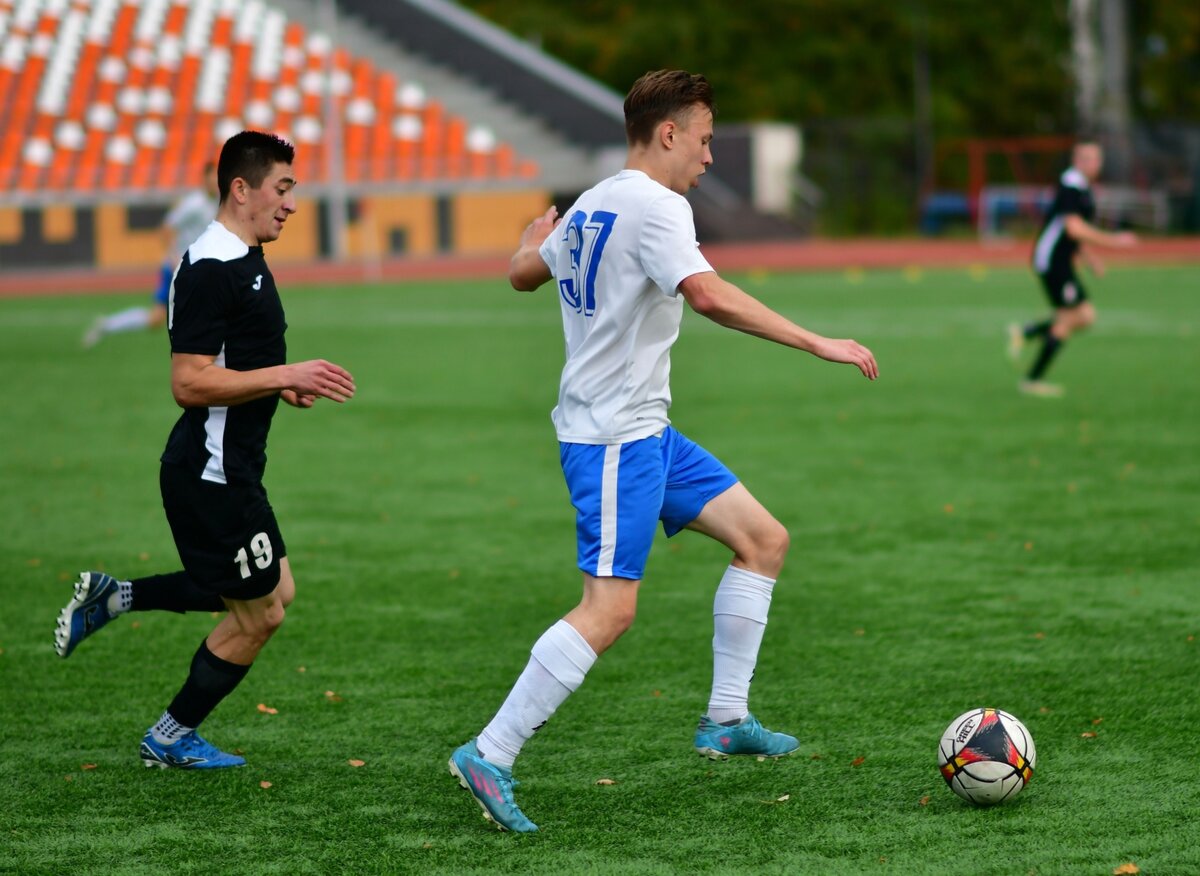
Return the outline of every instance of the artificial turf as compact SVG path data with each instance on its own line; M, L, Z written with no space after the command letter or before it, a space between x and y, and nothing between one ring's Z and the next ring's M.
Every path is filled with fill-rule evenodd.
M298 584L298 600L251 673L202 728L217 745L246 752L248 768L211 774L144 770L136 742L177 690L196 645L215 621L207 615L126 614L63 661L52 653L52 626L79 570L98 567L127 578L178 567L157 493L157 459L175 415L163 334L118 336L85 353L77 338L94 313L130 303L129 297L0 300L0 360L11 387L0 426L0 751L0 873L896 873L1107 874L1128 863L1148 874L1200 873L1200 774L1196 762L1200 555L1200 270L1185 268L1123 268L1090 285L1101 316L1092 334L1070 342L1049 376L1068 387L1061 401L1021 397L1003 350L1003 325L1045 310L1033 278L1020 270L743 276L745 288L817 332L860 339L878 355L880 381L688 317L673 356L674 425L718 454L792 533L792 551L776 591L751 703L766 725L798 735L801 751L778 763L712 763L693 754L690 739L710 686L711 597L728 555L694 533L655 544L636 623L520 757L517 800L542 831L529 837L496 834L446 771L446 757L497 709L539 633L575 603L574 526L549 419L563 345L553 291L517 295L499 280L283 290L291 359L326 357L351 369L360 391L349 405L280 410L271 437L267 482ZM1004 807L974 810L949 792L935 768L937 740L951 717L980 704L1001 707L1025 721L1038 745L1038 768L1030 787Z

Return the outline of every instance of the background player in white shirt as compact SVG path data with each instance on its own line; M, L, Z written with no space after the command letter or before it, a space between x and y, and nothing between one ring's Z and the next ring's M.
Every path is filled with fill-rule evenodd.
M717 459L670 427L669 351L678 333L684 302L716 323L853 366L873 380L879 371L870 351L852 340L827 339L801 328L719 277L699 252L690 207L683 196L712 163L712 90L704 77L680 71L658 71L639 78L624 101L629 152L625 169L582 195L558 224L553 206L525 230L510 268L511 285L530 292L554 278L562 311L567 351L554 418L563 468L577 514L578 564L583 573L583 600L534 644L530 660L497 714L478 736L454 751L449 768L498 826L523 833L537 829L513 801L511 767L521 747L580 684L597 657L628 629L634 618L638 589L658 521L670 536L686 528L708 535L734 551L714 598L714 678L708 709L695 734L696 751L719 760L735 754L780 757L799 747L795 737L768 731L748 712L747 701L774 584L789 545L788 533Z
M168 298L173 275L185 251L206 229L216 216L218 207L217 165L214 160L205 164L203 171L203 186L186 195L165 216L160 231L164 248L164 258L159 270L159 280L151 305L133 307L108 315L97 317L85 334L82 341L84 348L92 348L107 334L158 328L166 323Z

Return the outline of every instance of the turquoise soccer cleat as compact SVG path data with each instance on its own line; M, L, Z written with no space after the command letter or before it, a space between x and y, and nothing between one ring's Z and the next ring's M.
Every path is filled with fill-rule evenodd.
M502 829L520 833L537 832L537 826L526 817L514 802L513 788L519 783L512 778L511 770L500 767L484 760L479 754L474 738L455 750L449 762L449 772L458 779L461 786L470 792L483 809L484 817Z
M790 735L768 731L751 713L739 724L728 726L717 724L706 715L702 717L696 732L694 746L697 753L714 760L726 760L731 756L754 756L761 760L778 758L795 752L799 746L798 740Z
M139 754L146 768L212 769L244 766L246 762L244 758L223 752L202 738L194 730L172 744L165 745L155 740L152 733L148 731L142 739Z
M62 657L68 657L83 640L101 628L116 616L108 610L108 598L118 591L118 581L103 572L87 571L80 574L80 580L76 583L74 596L62 610L59 615L55 632L55 651Z

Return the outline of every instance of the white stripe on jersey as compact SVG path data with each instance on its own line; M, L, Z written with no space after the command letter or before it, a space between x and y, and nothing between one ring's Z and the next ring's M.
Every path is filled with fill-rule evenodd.
M224 435L228 411L228 407L208 407L208 416L205 423L206 439L205 448L210 453L210 457L201 476L202 480L223 484L227 483L224 467ZM223 344L221 350L214 362L215 367L225 367L225 349Z
M192 265L203 259L214 259L224 262L232 261L244 257L249 251L249 246L229 230L220 221L214 219L208 225L202 234L193 241L185 250ZM174 326L175 279L178 275L182 261L182 255L177 261L171 283L168 300L168 331Z
M1064 232L1064 216L1056 216L1046 227L1038 239L1035 247L1034 262L1035 272L1044 273L1049 269L1053 252ZM1060 185L1085 191L1089 188L1087 179L1082 172L1071 166L1060 175Z
M605 447L601 484L601 511L600 548L597 561L596 577L612 577L617 535L618 472L621 444L610 444Z
M1036 244L1034 258L1034 268L1039 273L1044 273L1049 269L1052 254L1064 230L1064 216L1056 216L1046 227Z

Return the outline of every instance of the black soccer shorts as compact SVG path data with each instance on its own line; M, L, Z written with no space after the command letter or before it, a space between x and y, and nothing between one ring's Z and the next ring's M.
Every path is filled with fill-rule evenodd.
M1057 269L1052 267L1045 273L1039 275L1049 300L1055 308L1075 308L1089 299L1084 287L1078 278L1073 269Z
M184 568L201 588L224 597L241 600L255 599L270 594L280 581L280 560L286 556L286 548L263 484L220 484L202 480L182 467L164 463L160 468L160 484L164 508Z

